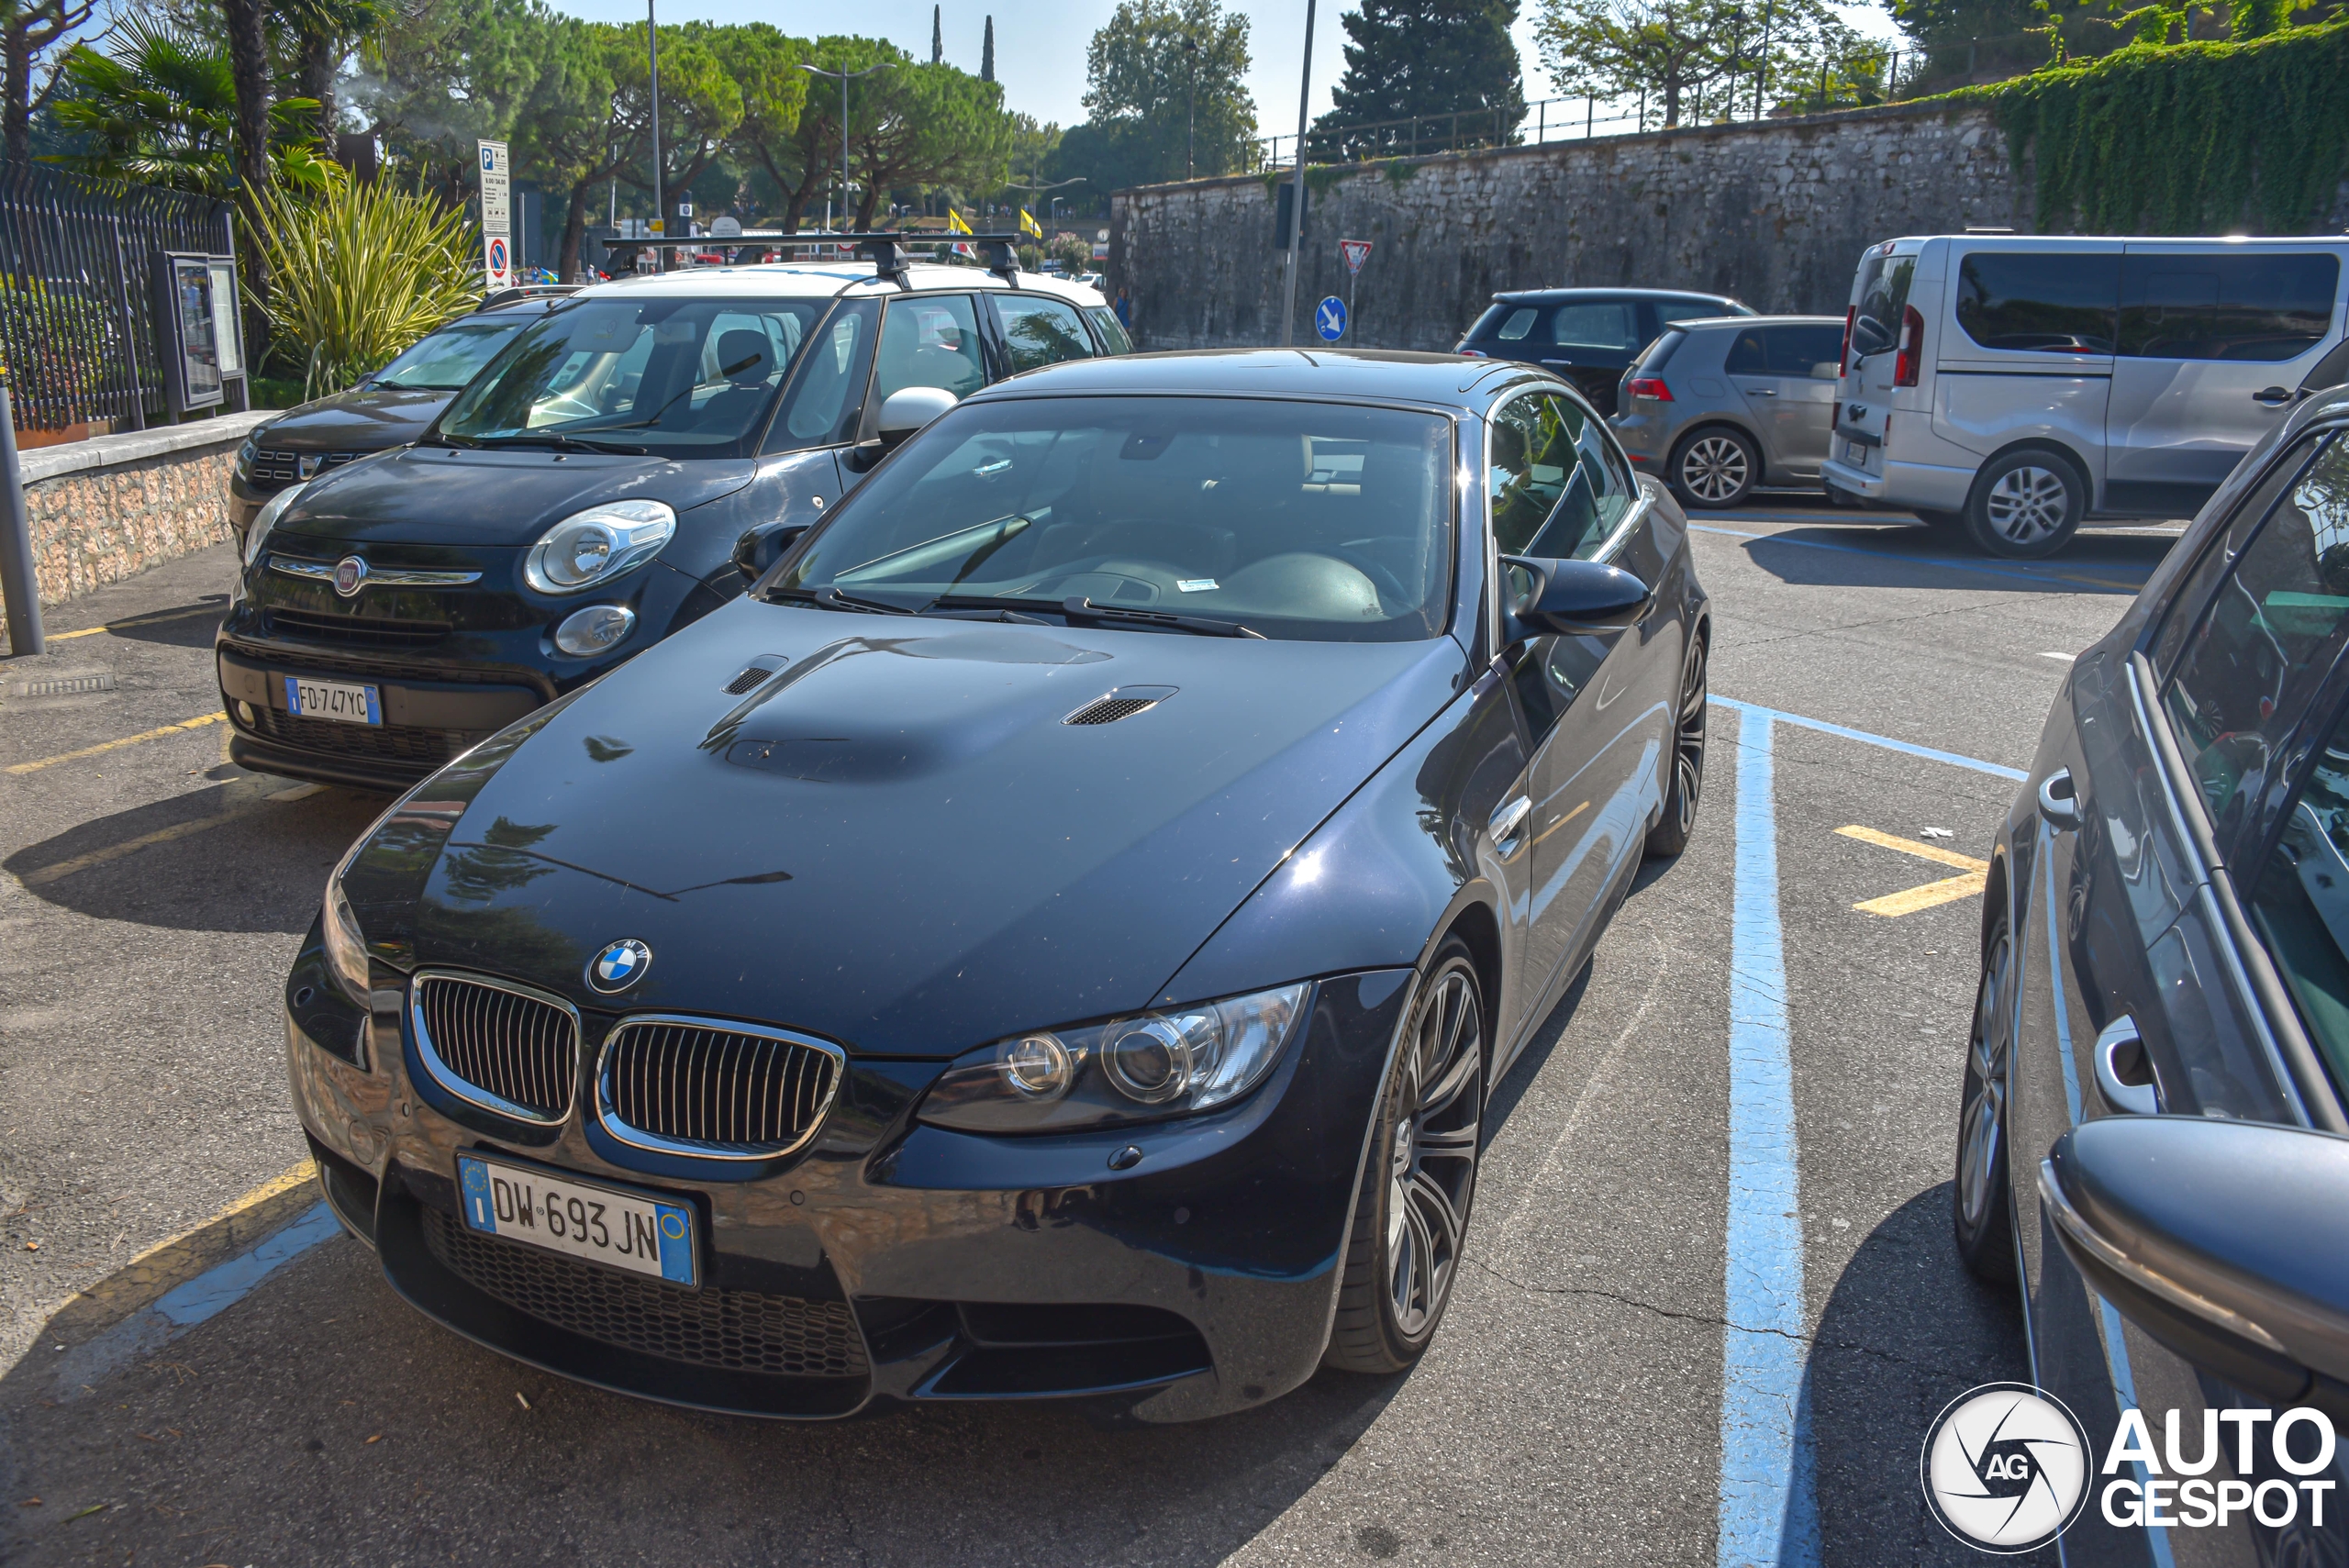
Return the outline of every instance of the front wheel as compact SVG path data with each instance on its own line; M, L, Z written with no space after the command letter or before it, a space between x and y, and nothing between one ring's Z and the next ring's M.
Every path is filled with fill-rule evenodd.
M1432 1340L1456 1279L1480 1155L1485 1018L1477 973L1465 941L1455 935L1445 940L1416 999L1382 1089L1355 1207L1326 1366L1367 1373L1390 1373L1412 1366Z
M2010 998L2007 995L2013 952L2008 920L2000 915L1986 945L1969 1039L1962 1101L1954 1198L1954 1235L1960 1257L1969 1271L1987 1282L2007 1283L2015 1280L2011 1190L2007 1160L2008 1091L2010 1081Z
M1685 506L1698 508L1724 508L1733 506L1747 497L1761 479L1762 464L1759 449L1742 433L1722 426L1698 431L1677 449L1669 466L1669 485Z
M1708 703L1708 646L1701 632L1690 636L1677 706L1672 773L1661 817L1645 839L1644 851L1651 857L1678 856L1686 848L1691 836L1703 782Z

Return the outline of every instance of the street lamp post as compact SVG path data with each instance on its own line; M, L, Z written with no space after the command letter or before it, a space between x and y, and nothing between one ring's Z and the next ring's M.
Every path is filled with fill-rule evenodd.
M800 68L819 76L838 79L841 83L841 191L842 228L846 228L850 175L850 147L848 97L848 86L850 80L869 75L890 67L895 61L884 61L861 72L828 71L811 64L802 63Z
M666 231L662 154L659 124L660 111L655 0L647 0L652 196L655 221L663 236ZM670 254L665 247L656 248L655 256L660 270L666 271Z
M1301 247L1301 233L1305 202L1306 139L1308 121L1310 63L1315 7L1313 0L1308 0L1301 79L1298 126L1294 161L1294 172L1280 343L1284 348L1293 344L1294 315Z
M1183 46L1186 55L1186 180L1196 179L1196 79L1199 46L1195 37L1186 36Z

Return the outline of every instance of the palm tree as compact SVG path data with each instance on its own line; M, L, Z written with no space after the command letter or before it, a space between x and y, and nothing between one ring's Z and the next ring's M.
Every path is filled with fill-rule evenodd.
M226 41L135 15L110 30L104 53L85 44L75 45L62 63L66 83L52 110L60 128L82 136L84 150L52 161L89 174L225 198L239 184L236 141L237 94ZM300 187L319 188L327 176L313 148L318 106L311 99L280 98L272 106L272 161L278 180Z

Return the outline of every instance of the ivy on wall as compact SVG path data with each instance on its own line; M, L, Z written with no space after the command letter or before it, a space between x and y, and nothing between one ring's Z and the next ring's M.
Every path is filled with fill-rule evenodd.
M2025 77L1948 95L1950 100L1987 103L1996 114L2019 173L2035 158L2038 224L2042 230L2121 233L2310 232L2326 220L2349 165L2349 18L2236 42L2135 44L2093 61L2059 64Z

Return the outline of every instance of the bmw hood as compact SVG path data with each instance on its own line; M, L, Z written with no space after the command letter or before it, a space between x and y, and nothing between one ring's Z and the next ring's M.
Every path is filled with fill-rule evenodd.
M740 600L642 655L538 720L527 740L497 740L427 784L346 882L372 942L406 961L507 974L603 1009L690 1011L796 1026L874 1053L945 1057L1004 1034L1140 1008L1296 846L1455 695L1465 662L1455 642L1305 643L843 614ZM630 939L651 951L619 995L589 989L585 968L607 945Z
M375 451L416 441L454 395L452 391L394 388L348 391L304 404L272 420L254 433L254 444L273 449L306 451Z
M750 459L669 459L550 451L545 449L478 450L424 446L399 450L331 473L301 493L274 527L277 534L317 541L321 551L362 543L517 547L532 542L555 522L592 505L627 497L664 501L681 514L739 489L752 478L755 464Z

